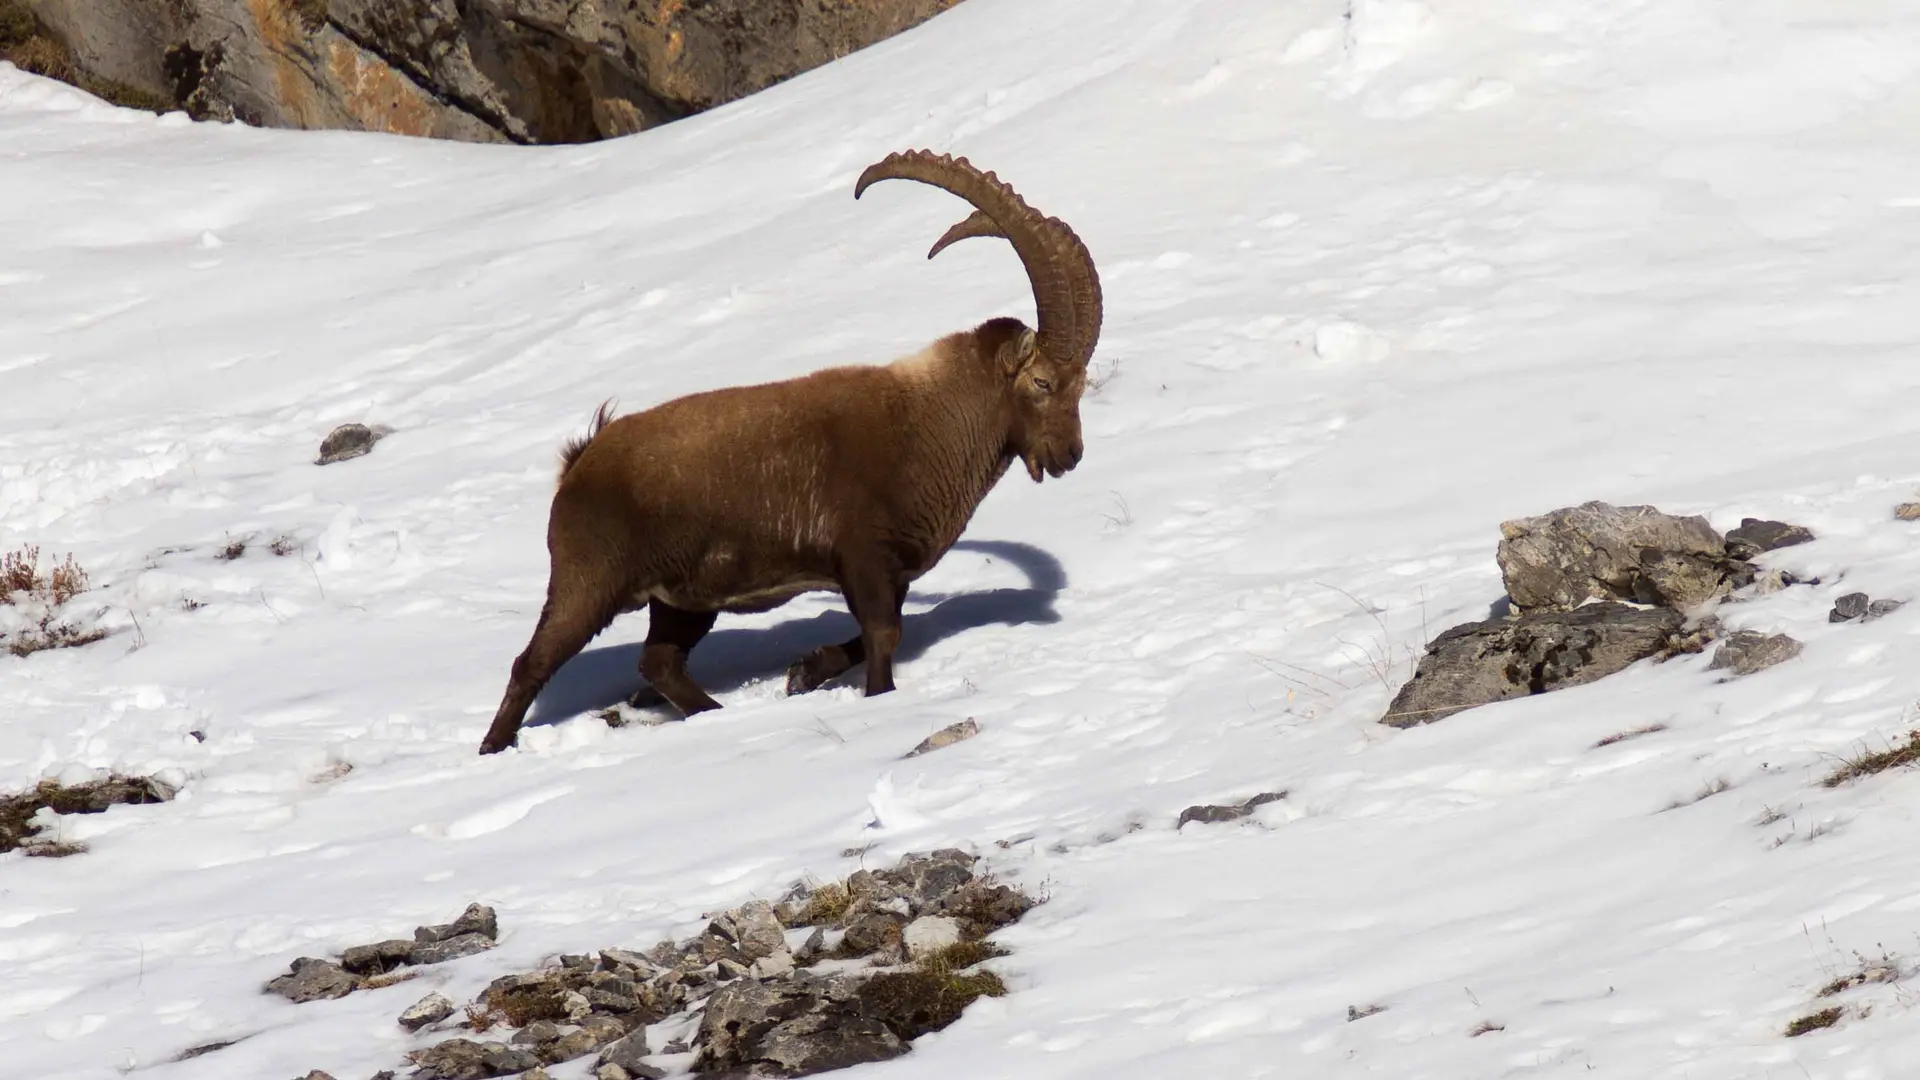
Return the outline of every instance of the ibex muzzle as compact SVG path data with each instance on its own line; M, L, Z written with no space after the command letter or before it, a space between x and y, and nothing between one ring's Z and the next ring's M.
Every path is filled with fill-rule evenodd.
M1010 187L961 159L917 151L891 155L862 172L854 194L885 178L913 179L969 200L976 210L937 241L928 257L961 238L997 235L1010 241L1032 281L1038 326L998 317L888 365L833 368L786 381L696 393L611 421L604 406L584 439L568 444L549 519L550 572L546 600L530 642L518 658L481 753L513 745L527 709L553 673L621 613L648 607L651 621L639 668L654 689L685 716L720 706L687 674L687 656L723 612L764 612L808 591L838 591L861 628L858 638L816 650L789 668L788 692L806 693L865 661L867 695L893 690L892 667L908 585L933 567L959 537L981 501L1016 459L1036 482L1072 471L1085 453L1078 408L1102 321L1102 293L1093 260L1070 226L1031 209Z

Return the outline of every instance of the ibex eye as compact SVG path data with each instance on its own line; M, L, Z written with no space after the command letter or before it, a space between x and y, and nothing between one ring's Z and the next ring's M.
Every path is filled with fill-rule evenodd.
M1050 382L1043 378L1037 377L1033 379L1033 385L1039 390L1043 392L1051 392L1052 386Z

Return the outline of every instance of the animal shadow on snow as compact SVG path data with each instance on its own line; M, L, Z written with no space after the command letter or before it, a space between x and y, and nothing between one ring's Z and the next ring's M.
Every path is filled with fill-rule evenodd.
M1027 587L956 593L909 592L908 604L933 604L929 610L905 613L896 662L910 662L935 644L969 630L992 625L1050 624L1059 620L1053 604L1068 582L1064 567L1052 554L1032 545L1008 541L958 541L952 550L977 553L1008 563L1026 575ZM757 679L784 675L789 665L817 647L850 639L858 633L857 623L842 609L762 627L726 628L726 619L692 651L689 672L711 694L727 693ZM641 641L587 648L561 668L538 697L527 720L530 727L549 724L624 701L645 683L638 671ZM864 664L830 685L862 685ZM645 621L647 614L638 611L621 619ZM671 705L653 709L679 719ZM910 674L902 671L896 679L904 683Z

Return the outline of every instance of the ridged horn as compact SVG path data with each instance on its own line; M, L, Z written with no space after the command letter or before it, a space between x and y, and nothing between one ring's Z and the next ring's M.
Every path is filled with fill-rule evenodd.
M1012 243L1025 268L1033 290L1037 315L1037 346L1057 360L1070 360L1086 366L1097 343L1103 315L1102 291L1092 257L1071 227L1059 219L1042 215L992 172L982 172L965 158L918 150L893 153L864 170L855 185L856 200L876 181L893 178L910 179L946 190L974 205L976 212L947 231L929 253L929 259L950 244L972 236L1003 236Z
M991 237L1006 237L1005 233L985 211L976 210L967 218L948 229L929 251L927 256L930 260L951 244L967 238L986 236Z

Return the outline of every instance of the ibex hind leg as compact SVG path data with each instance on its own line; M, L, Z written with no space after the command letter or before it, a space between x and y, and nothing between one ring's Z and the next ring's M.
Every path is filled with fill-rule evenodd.
M714 625L718 613L688 611L655 599L650 602L650 626L640 661L640 671L658 694L685 716L722 707L691 678L687 668L688 655Z
M529 644L513 663L506 692L480 748L480 754L494 754L514 744L526 713L537 695L558 669L580 652L588 642L611 622L619 607L614 600L618 591L574 579L564 583L556 578Z

